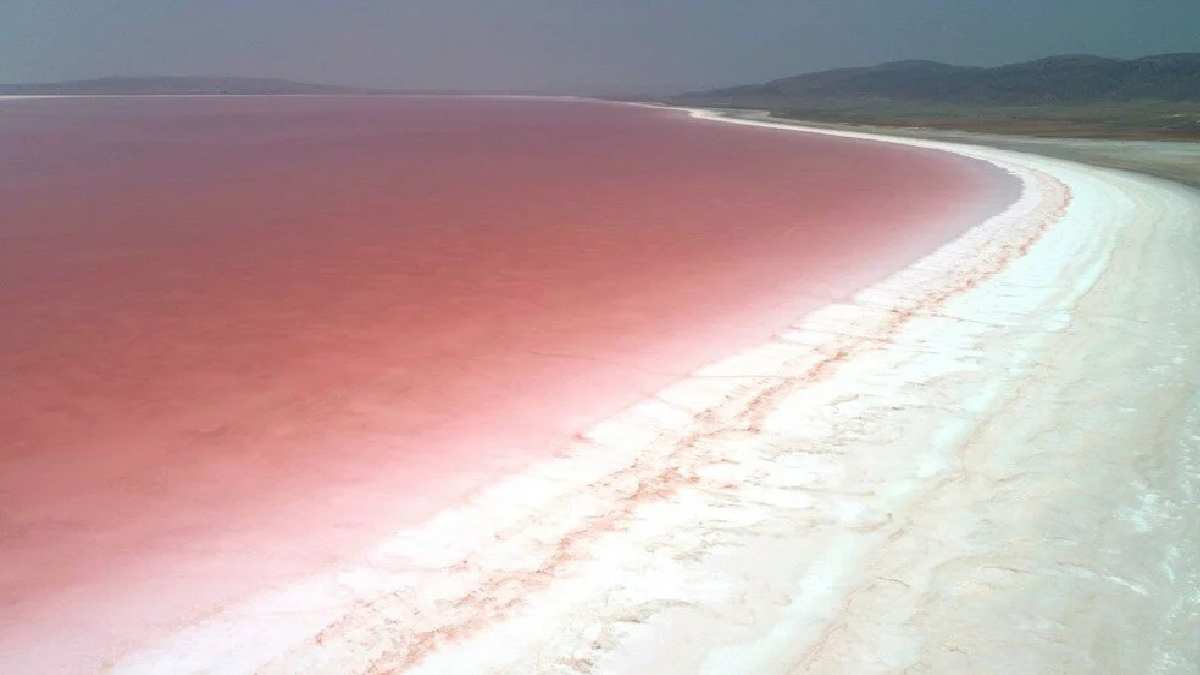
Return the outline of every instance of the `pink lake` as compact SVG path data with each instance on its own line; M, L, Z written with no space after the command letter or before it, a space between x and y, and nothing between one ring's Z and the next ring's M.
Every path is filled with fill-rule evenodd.
M462 499L491 479L555 452L575 433L708 362L762 341L809 310L895 271L1016 199L1017 180L984 163L933 151L690 119L680 112L596 102L485 98L236 98L0 100L0 663L94 663L240 596L353 556L376 540Z

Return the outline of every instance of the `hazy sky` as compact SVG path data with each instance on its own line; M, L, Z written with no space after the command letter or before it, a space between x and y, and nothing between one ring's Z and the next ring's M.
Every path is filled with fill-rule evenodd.
M521 89L669 89L764 80L811 70L899 59L928 58L966 64L994 64L1058 53L1088 52L1121 57L1173 51L1200 51L1200 0L338 0L0 0L0 82L48 81L118 74L209 74L281 76L304 80L391 87Z

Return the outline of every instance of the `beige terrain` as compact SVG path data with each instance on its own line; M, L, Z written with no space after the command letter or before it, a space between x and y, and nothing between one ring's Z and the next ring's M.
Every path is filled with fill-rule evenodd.
M1031 153L1103 167L1121 169L1147 174L1200 187L1200 143L1195 140L1160 140L1108 138L1062 138L1025 136L1001 133L909 126L880 126L790 121L772 116L766 111L729 110L724 112L731 117L804 127L816 127L827 130L880 134L899 137L984 146L1027 153Z

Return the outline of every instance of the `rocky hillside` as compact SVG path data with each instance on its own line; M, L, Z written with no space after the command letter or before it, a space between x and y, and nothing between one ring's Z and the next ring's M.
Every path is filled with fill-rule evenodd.
M974 105L1027 105L1123 102L1139 100L1200 101L1200 53L1181 53L1122 60L1086 55L1056 56L1033 61L995 67L958 66L930 61L900 61L870 67L848 68L799 75L759 84L684 94L674 100L696 104L775 108L792 104L824 101L877 100Z

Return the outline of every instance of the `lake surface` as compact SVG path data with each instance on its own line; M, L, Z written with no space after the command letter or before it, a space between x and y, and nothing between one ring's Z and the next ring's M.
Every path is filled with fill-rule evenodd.
M586 101L440 97L322 98L218 97L0 100L0 649L41 649L65 660L118 652L149 631L163 629L245 594L353 555L379 537L458 501L493 478L553 453L579 431L703 364L768 338L812 307L846 295L921 256L1017 198L1018 182L988 165L931 151L689 119L681 112Z

